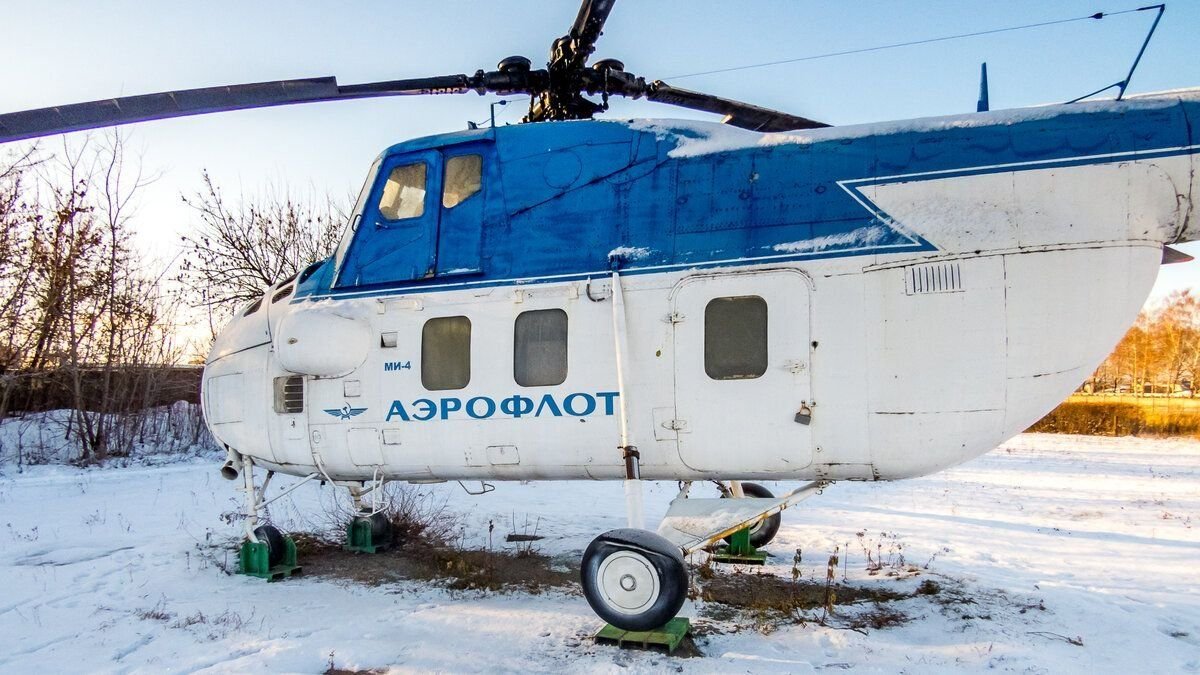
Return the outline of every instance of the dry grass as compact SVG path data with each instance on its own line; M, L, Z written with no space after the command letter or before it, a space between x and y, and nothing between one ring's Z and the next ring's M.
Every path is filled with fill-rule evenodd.
M1200 399L1176 397L1136 397L1132 396L1074 395L1064 402L1028 430L1034 432L1113 436L1144 435L1200 437Z
M735 568L732 574L714 572L705 565L695 569L693 596L703 602L699 611L706 619L733 625L734 632L746 626L766 635L786 625L812 623L864 633L869 629L877 630L899 626L910 620L910 616L896 607L894 603L913 597L914 593L901 591L888 587L890 580L855 584L837 582L827 574L825 578L803 578L794 570L789 580L764 571L743 572ZM836 567L837 555L829 557L831 565Z
M402 542L390 550L373 554L362 554L345 551L341 543L309 534L292 534L297 544L298 557L304 562L305 575L341 579L369 585L377 585L409 580L433 582L452 590L518 591L536 593L552 588L563 589L577 587L578 565L574 560L568 565L536 552L520 552L458 549L454 546L415 539Z
M821 610L827 603L827 585L822 581L785 579L766 572L749 573L715 574L702 583L699 592L699 597L706 602L718 603L732 607L773 612L789 615L798 610ZM865 602L888 602L907 598L911 595L887 588L880 584L855 585L836 583L831 586L834 605L847 605Z
M409 580L428 581L453 590L474 590L539 592L548 588L562 588L577 585L578 563L572 560L563 564L539 553L535 548L536 523L525 527L529 534L511 550L468 550L462 546L463 528L461 515L447 508L446 496L417 486L391 483L384 487L380 496L381 511L392 523L393 543L388 549L369 555L344 550L345 528L354 513L349 500L339 498L325 505L322 522L314 523L311 531L291 533L307 576L320 576L373 585Z

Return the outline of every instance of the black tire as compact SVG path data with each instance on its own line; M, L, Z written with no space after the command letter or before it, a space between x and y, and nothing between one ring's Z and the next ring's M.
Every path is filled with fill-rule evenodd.
M581 569L581 583L588 603L599 617L617 628L632 631L650 630L662 626L676 616L687 596L687 570L681 550L664 538L652 532L636 529L616 529L603 534L592 541L583 554Z
M370 516L372 536L372 543L377 547L389 547L393 544L394 534L393 527L391 522L384 513L380 512Z
M255 529L254 533L257 539L267 545L268 555L268 563L269 567L274 567L280 564L284 561L286 550L286 545L284 536L278 529L271 525L262 525Z
M760 548L770 543L777 534L781 524L781 514L777 513L759 522L751 528L750 537L750 542L753 547ZM741 483L743 494L748 497L759 498L774 498L773 494L765 487L756 483L745 482ZM729 542L731 538L726 536L725 540Z

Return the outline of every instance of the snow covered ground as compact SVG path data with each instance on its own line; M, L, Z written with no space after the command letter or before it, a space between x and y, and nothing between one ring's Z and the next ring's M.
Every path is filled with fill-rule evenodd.
M238 506L232 483L219 479L216 463L113 469L38 467L0 477L0 671L7 672L281 672L320 672L330 667L411 671L599 671L802 672L845 669L920 673L991 668L1024 672L1200 672L1200 441L1023 435L985 457L933 477L891 484L837 484L785 514L770 570L790 580L794 551L802 548L804 578L824 578L826 560L837 546L850 584L894 584L905 591L930 578L955 593L913 597L893 604L911 619L898 627L858 632L834 625L788 625L764 633L747 624L709 619L703 608L688 603L682 612L707 629L695 642L705 657L684 659L594 645L587 638L600 624L580 595L555 591L540 594L453 592L410 581L377 586L300 577L273 584L220 571L234 559L217 545L238 533L220 517ZM470 497L454 485L434 487L464 516L466 543L486 546L489 519L498 542L513 524L540 518L541 551L553 555L577 554L598 532L623 525L621 487L614 483L500 484L492 494ZM274 517L295 524L328 504L328 490L305 486ZM649 485L646 512L662 514L675 486ZM880 575L868 576L864 544L890 563ZM883 573L911 565L920 568L916 578L891 580Z

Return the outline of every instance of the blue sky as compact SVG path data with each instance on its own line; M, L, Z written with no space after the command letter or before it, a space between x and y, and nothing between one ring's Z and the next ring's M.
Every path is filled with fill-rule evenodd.
M969 39L694 78L670 79L672 75L1133 8L1137 0L812 2L780 0L744 3L656 0L620 0L613 11L595 57L618 57L636 74L841 124L967 112L974 110L980 61L988 61L992 109L1068 100L1123 78L1154 15L1146 12ZM551 40L567 31L579 4L573 0L490 2L362 2L358 3L234 2L5 2L0 34L0 110L9 111L154 91L333 74L347 83L492 69L500 58L519 53L544 63ZM346 194L356 189L371 159L384 147L408 138L462 128L468 120L485 120L492 97L464 96L382 99L246 111L138 125L130 137L148 170L162 175L145 193L137 224L149 250L166 260L192 219L178 195L196 190L204 167L229 193L262 193L272 184L300 192ZM1129 90L1139 92L1200 86L1200 2L1172 2ZM611 116L713 118L699 113L646 103L616 100ZM1200 284L1200 262L1164 268L1160 288ZM501 120L515 121L523 111L520 104L498 109ZM1200 245L1187 248L1200 257Z

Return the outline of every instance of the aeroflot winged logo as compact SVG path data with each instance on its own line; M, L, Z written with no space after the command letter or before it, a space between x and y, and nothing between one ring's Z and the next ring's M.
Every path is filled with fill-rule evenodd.
M341 420L348 420L365 412L368 408L353 408L348 403L339 409L324 409L324 412Z

